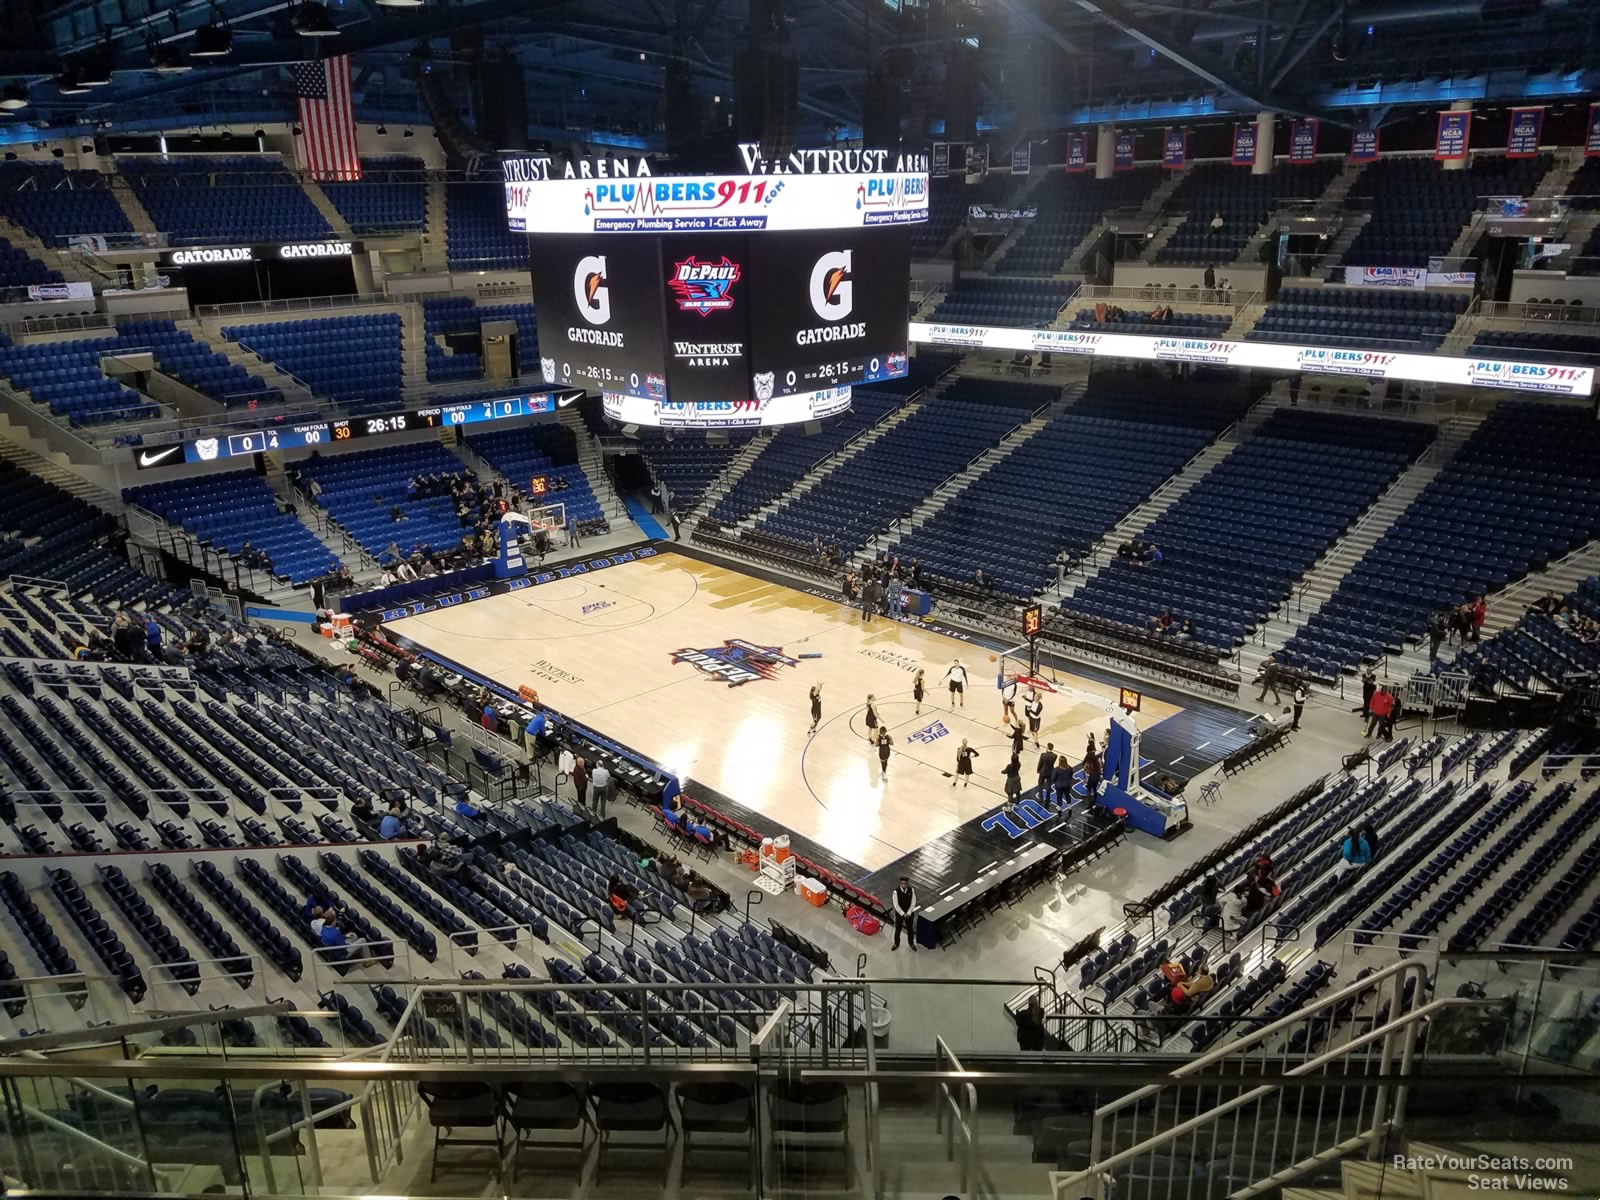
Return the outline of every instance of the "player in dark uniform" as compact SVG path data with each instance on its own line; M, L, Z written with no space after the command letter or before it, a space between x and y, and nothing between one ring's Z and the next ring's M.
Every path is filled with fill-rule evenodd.
M959 778L963 787L970 785L970 778L973 774L972 759L978 756L978 752L969 746L964 738L957 750L955 775L952 779L952 788Z
M1039 693L1035 690L1030 690L1025 700L1024 707L1024 713L1027 719L1029 733L1036 748L1039 744L1039 733L1042 720L1043 705Z
M815 733L819 725L822 713L821 695L822 683L818 682L811 687L809 693L811 722L808 732L808 736Z
M882 779L887 777L887 768L892 748L893 739L886 725L878 728L877 739L877 749L880 765Z
M959 659L955 659L947 671L945 677L948 683L951 700L951 707L955 707L959 696L961 706L964 707L964 691L967 680L967 670Z
M875 698L872 694L868 694L867 698L864 718L867 730L867 737L870 742L876 740L876 731L879 725L879 721L875 706Z
M920 708L925 696L925 670L919 667L914 674L913 683L913 695L916 706L916 713L920 715Z

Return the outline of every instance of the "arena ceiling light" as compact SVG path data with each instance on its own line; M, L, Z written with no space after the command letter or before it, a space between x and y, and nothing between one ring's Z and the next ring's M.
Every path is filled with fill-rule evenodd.
M161 74L173 74L186 72L192 70L192 66L185 57L182 51L176 44L169 42L163 43L152 37L147 39L146 44L152 69Z
M76 69L69 65L62 70L55 78L54 82L59 93L63 95L77 95L87 93L89 88L81 82Z
M209 22L195 31L191 51L191 57L224 57L232 52L232 32L213 8Z
M422 7L426 0L375 0L380 6L402 8L413 8Z
M303 0L294 7L291 20L295 32L304 37L326 37L338 35L339 31L321 0Z
M27 106L29 102L29 95L25 84L19 81L15 81L6 85L4 89L0 94L0 110L7 111L14 111L19 110Z

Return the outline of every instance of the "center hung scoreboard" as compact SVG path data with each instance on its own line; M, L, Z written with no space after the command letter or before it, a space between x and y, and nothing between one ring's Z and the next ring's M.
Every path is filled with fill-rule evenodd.
M770 159L756 143L740 145L743 174L670 175L646 159L576 159L524 156L503 159L508 223L527 236L543 376L547 384L599 393L607 416L624 424L686 428L759 427L818 420L849 409L852 386L906 375L911 225L928 219L927 157L876 150L802 150Z

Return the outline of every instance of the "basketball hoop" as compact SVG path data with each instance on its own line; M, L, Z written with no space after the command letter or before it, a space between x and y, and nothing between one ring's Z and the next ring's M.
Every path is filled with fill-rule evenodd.
M1051 682L1038 676L1018 675L1014 682L1026 688L1030 688L1041 692L1054 694L1057 690Z

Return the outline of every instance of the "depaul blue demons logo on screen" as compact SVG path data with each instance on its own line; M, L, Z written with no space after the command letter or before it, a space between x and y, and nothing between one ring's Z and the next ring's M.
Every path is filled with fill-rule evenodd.
M697 312L704 316L712 312L732 309L734 301L731 292L732 285L742 277L740 267L723 256L719 263L703 262L692 256L675 264L668 282L680 310Z
M719 647L700 649L685 648L671 652L673 663L690 663L700 671L733 687L757 680L775 678L780 667L797 665L797 660L783 654L781 647L763 646L738 639L729 639Z

